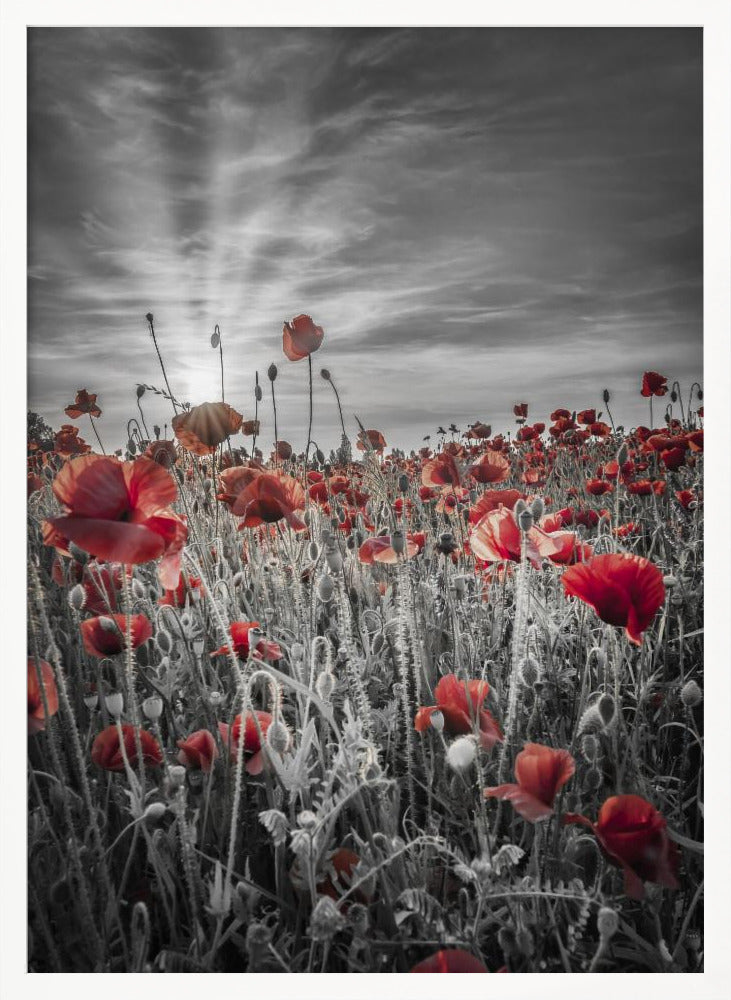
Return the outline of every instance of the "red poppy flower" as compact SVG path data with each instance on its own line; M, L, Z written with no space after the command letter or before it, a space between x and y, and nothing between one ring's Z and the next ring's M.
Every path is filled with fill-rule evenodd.
M341 847L335 850L328 856L326 867L326 874L318 876L316 885L318 894L327 895L337 903L343 894L347 892L354 879L355 870L361 859L355 852L347 848ZM366 904L370 902L372 897L366 890L366 883L347 897L343 904L343 912L350 901Z
M522 442L533 440L539 436L539 432L536 430L536 426L523 426L517 433L516 440Z
M254 716L258 719L259 727L264 738L273 719L270 713L263 711L252 712L250 709L246 714L243 749L245 758L245 770L251 775L261 774L264 764L261 741ZM219 723L219 731L224 745L228 746L231 759L236 761L241 730L242 715L237 715L232 727L225 723Z
M611 431L610 427L605 423L601 421L596 421L591 423L588 429L592 436L597 437L606 437L610 435Z
M42 479L37 474L31 473L27 473L27 497L30 497L33 493L42 489L44 484Z
M486 514L471 531L469 539L472 552L478 558L486 562L497 562L507 560L519 562L521 558L521 531L512 512L503 506ZM526 546L526 555L536 569L540 568L542 559L556 554L563 549L563 545L553 542L548 534L534 525L527 533Z
M214 737L208 729L202 729L193 733L184 740L180 740L176 743L180 751L177 758L180 764L191 769L200 770L207 773L211 771L214 762L218 755L218 749Z
M647 480L637 480L637 481L627 484L627 492L634 495L645 496L652 495L653 489L653 485L651 481Z
M704 449L704 431L702 429L689 433L686 437L687 443L691 450L697 452L702 452Z
M515 762L515 774L518 784L506 784L485 789L485 796L510 801L517 812L525 819L532 823L552 816L554 800L558 792L575 772L575 760L567 750L555 749L539 744L527 743L517 756Z
M510 477L510 464L504 456L497 452L487 452L482 457L479 462L469 467L469 473L478 483L501 483Z
M613 487L612 484L604 480L598 479L591 479L586 482L586 489L588 493L594 496L599 496L613 491Z
M419 546L408 535L402 544L403 552L399 555L394 548L390 536L379 536L375 539L366 540L365 545L371 540L378 543L370 549L371 561L389 565L397 565L400 559L410 559L419 552ZM367 561L360 557L363 546L360 547L359 556L361 562Z
M132 462L121 462L114 458L95 454L82 457L65 465L54 481L53 492L66 509L65 515L44 522L44 544L56 544L49 539L56 534L76 543L81 548L100 559L128 564L143 563L163 556L157 572L163 587L177 587L183 547L187 537L187 526L168 506L177 497L177 487L171 475L158 464L144 457Z
M624 871L624 893L634 899L642 899L645 893L643 882L649 881L674 889L678 888L677 871L679 858L677 848L667 835L666 820L648 801L636 795L620 795L607 799L601 806L596 824L592 824L586 817L576 814L565 814L563 823L579 823L592 829L608 859Z
M528 407L527 403L524 402L514 405L513 409L514 415L518 418L527 418Z
M290 361L300 361L317 351L321 345L324 334L323 328L315 325L311 317L302 313L289 322L285 322L283 328L283 352Z
M684 509L688 509L691 503L696 500L696 495L692 490L684 489L686 490L676 491L675 495L681 505Z
M84 647L89 655L100 658L116 655L124 650L126 645L126 615L116 614L112 616L103 616L90 618L81 623L80 628ZM136 649L152 636L152 626L148 618L143 614L138 614L131 617L131 636L132 648Z
M414 973L490 973L484 964L468 952L459 948L449 948L440 950L415 965L409 972Z
M172 427L178 440L185 449L201 456L212 454L227 437L238 432L242 422L242 415L227 404L222 402L204 403L176 415L172 420Z
M462 481L459 469L454 458L450 453L443 451L429 461L425 463L422 469L422 485L429 487L460 486Z
M552 542L559 547L557 551L548 556L554 564L565 565L572 565L576 563L585 561L593 556L594 550L590 544L584 543L576 533L564 530L551 530L542 524Z
M369 429L364 432L359 432L358 439L356 445L359 451L366 451L369 447L378 453L382 453L387 445L384 436L379 430Z
M471 524L477 524L485 514L502 506L508 509L512 510L519 499L525 499L525 494L513 489L504 490L488 490L484 492L470 509L469 519Z
M96 615L105 615L120 609L118 596L122 587L124 567L120 564L108 563L101 564L95 561L91 561L84 568L82 583L85 593L84 610ZM132 571L128 569L128 577Z
M91 452L91 446L78 436L79 432L79 428L69 425L63 425L60 429L54 436L54 450L60 457L69 458L78 455L82 455Z
M663 575L659 568L645 558L625 553L611 553L596 556L567 570L562 577L565 594L579 598L592 607L603 621L612 625L625 627L626 634L633 643L641 645L643 631L648 628L665 598Z
M305 508L305 495L302 485L292 477L280 472L274 473L262 473L254 478L236 497L231 506L232 513L238 517L243 517L238 529L246 527L257 527L265 523L274 523L283 519L296 531L305 530L306 526L299 515Z
M150 442L142 456L154 461L166 469L171 469L176 463L178 456L176 448L173 442L169 440L156 440Z
M173 589L166 589L162 597L160 597L157 603L161 606L170 606L178 608L183 608L186 602L186 598L196 592L200 594L204 592L201 579L195 576L191 575L186 578L182 573L177 587Z
M77 419L86 413L92 417L100 417L102 412L96 403L97 395L88 393L86 389L77 390L75 403L71 404L65 408L64 413L72 419Z
M481 746L488 749L498 742L502 742L503 734L499 725L488 710L481 708L489 692L489 685L487 681L481 680L462 681L453 674L447 674L441 678L434 690L436 706L420 707L415 718L415 729L419 732L426 731L430 725L431 716L438 710L443 714L445 731L451 735L461 735L473 732L477 723Z
M227 505L231 510L239 495L252 481L264 472L264 469L256 465L230 467L221 472L218 477L219 491L216 498Z
M667 378L653 371L648 371L643 374L641 392L642 397L659 396L663 396L668 392L667 383Z
M685 448L679 447L675 447L661 452L661 458L666 468L671 471L676 470L685 464L686 454Z
M53 669L47 661L39 660L40 669L43 692L39 680L34 657L27 657L27 693L28 715L28 734L34 734L45 729L46 724L49 718L57 713L59 705L58 696ZM46 716L43 698L44 691L48 709Z
M124 759L116 725L110 725L99 733L92 746L91 758L94 763L108 771L120 772L124 770ZM140 729L140 740L144 764L151 766L162 765L163 757L162 751L156 739L146 730ZM134 767L138 761L134 726L127 724L121 724L125 752L130 765Z
M576 418L578 423L588 425L593 424L596 420L596 410L592 408L590 409L586 409L578 413Z
M468 437L485 440L489 438L491 434L491 427L479 421L472 425L467 433Z
M241 432L244 436L258 436L260 432L260 421L257 419L242 421Z
M251 631L260 628L260 623L256 621L241 621L231 623L229 630L232 640L233 651L241 658L245 659L249 658ZM283 654L280 646L275 642L255 634L256 644L254 649L253 658L274 661L282 658ZM210 654L211 656L226 655L230 653L229 645L225 645Z
M564 408L558 408L551 413L550 417L551 421L556 421L560 419L571 419L571 412Z

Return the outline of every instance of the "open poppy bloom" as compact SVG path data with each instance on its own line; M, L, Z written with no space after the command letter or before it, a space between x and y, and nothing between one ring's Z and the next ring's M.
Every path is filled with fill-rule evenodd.
M449 486L456 487L462 485L462 478L454 457L448 451L443 451L424 464L422 471L422 485L429 487L442 487Z
M193 733L184 740L180 740L176 743L179 749L178 760L180 764L191 769L200 770L206 773L210 772L218 755L218 749L214 737L208 729L202 729Z
M600 808L596 825L582 815L570 813L563 816L562 820L564 824L577 823L592 829L609 861L623 870L625 894L634 899L642 899L645 893L643 882L649 881L674 889L678 888L677 872L679 859L676 845L668 837L665 818L648 802L638 795L619 795L607 799Z
M311 317L301 313L289 322L285 322L283 328L283 350L286 357L291 361L300 361L317 351L321 345L324 335L323 328L315 325Z
M585 562L574 565L564 573L562 580L565 592L568 596L576 596L594 608L599 617L608 624L625 627L626 634L633 643L641 645L643 631L648 628L665 598L663 575L659 568L645 558L625 553L612 553L595 556Z
M490 438L491 433L491 426L485 424L478 420L475 424L471 425L468 432L466 432L466 436L482 440Z
M559 565L572 565L576 563L585 561L593 556L594 550L592 545L582 542L581 538L575 533L567 530L549 530L548 534L552 542L560 548L548 556L552 563Z
M460 948L449 948L440 950L415 965L409 972L413 973L490 973L485 965L470 953Z
M481 707L489 692L489 683L484 680L462 681L453 674L447 674L441 678L434 690L436 705L427 707L420 707L417 712L414 725L417 732L424 732L429 728L432 715L438 711L444 716L444 731L451 735L463 735L473 732L478 727L481 747L488 749L498 742L502 742L503 734L499 725L489 711Z
M470 509L469 518L471 524L477 524L485 514L502 506L508 509L512 510L519 499L525 499L525 494L513 489L504 490L486 490Z
M306 530L306 525L299 515L305 509L305 496L303 488L299 481L281 472L272 473L264 472L254 477L238 494L230 505L233 515L243 518L238 528L257 527L265 523L274 523L284 518L294 531Z
M204 593L201 578L191 575L186 578L182 573L177 588L166 589L162 597L160 597L157 603L161 606L170 606L178 608L183 608L189 595Z
M177 586L183 549L187 536L187 527L184 521L168 507L177 497L177 486L171 475L157 463L146 458L124 463L113 457L91 454L64 465L53 483L53 492L65 509L64 515L44 521L44 544L55 544L59 535L100 559L127 564L144 563L162 556L157 574L163 586L169 589Z
M232 647L237 656L246 660L250 654L250 642L254 642L253 658L274 661L282 658L283 654L280 646L275 642L262 637L260 630L260 623L256 621L232 622L229 628L232 640ZM209 654L213 656L228 655L232 648L226 645Z
M242 466L235 466L227 468L218 475L218 485L219 491L216 498L232 509L238 497L251 482L266 470L257 464Z
M558 792L574 774L575 762L569 751L551 748L540 744L527 743L517 756L515 762L515 769L516 784L505 784L485 789L485 797L502 799L511 802L515 810L525 819L532 823L552 816L554 800Z
M577 415L576 419L578 423L585 425L592 425L596 420L596 410L592 408L580 411Z
M469 467L469 473L478 483L499 483L505 481L510 476L510 464L500 452L486 452L478 462Z
M43 692L40 685L34 658L28 656L27 665L28 675L27 679L28 735L43 731L49 718L57 713L59 705L58 696L53 669L47 661L39 659L39 663ZM49 714L46 715L43 697L44 691Z
M251 775L257 775L262 772L264 764L261 741L254 716L258 719L259 727L264 738L273 718L269 712L261 711L252 712L250 709L246 714L243 741L243 748L245 760L245 770ZM231 758L234 762L237 757L238 747L241 736L241 725L242 715L237 715L232 726L220 721L219 730L224 745L228 746Z
M515 416L519 419L526 419L528 411L528 404L524 402L514 405L513 410Z
M91 446L86 443L83 439L79 437L79 428L65 423L54 436L54 451L60 456L64 458L69 458L73 456L85 454L91 452Z
M143 454L143 456L156 462L164 468L169 469L173 467L177 461L178 455L176 448L173 442L169 440L155 440L150 443Z
M185 449L201 456L212 454L227 437L238 432L242 423L242 415L227 404L222 402L204 403L176 415L172 420L172 427L178 440Z
M318 894L326 895L338 902L341 896L348 890L354 879L354 872L361 859L354 851L341 846L331 853L326 864L326 874L317 878L316 885ZM349 901L359 902L365 905L370 902L372 897L367 890L368 882L349 895L343 906Z
M93 417L100 417L102 412L96 403L97 395L88 393L86 389L77 390L75 403L71 404L65 408L64 412L70 419L77 419L81 416L87 414Z
M366 451L370 448L378 453L382 453L387 445L386 441L383 435L380 431L373 429L369 429L364 432L359 432L358 439L355 446L361 451Z
M600 496L613 491L613 487L611 483L605 480L599 479L591 479L586 482L586 489L588 493L594 496Z
M497 562L507 560L519 562L521 558L521 532L512 511L500 506L484 515L471 532L469 540L472 553L485 562ZM535 568L539 569L543 558L549 558L562 550L563 546L552 540L551 536L538 527L532 526L526 534L526 555Z
M125 769L123 754L116 725L110 725L99 733L92 746L91 757L94 763L108 771L120 772ZM140 729L140 740L144 764L151 766L162 765L163 757L162 751L156 739L146 730ZM138 761L134 726L127 724L121 724L124 752L130 765L134 767Z
M111 616L103 616L90 618L81 623L80 628L84 647L89 655L99 658L116 655L125 649L127 620L124 614L115 614ZM131 638L132 648L136 649L152 636L152 625L144 613L131 616Z
M641 390L642 397L659 396L663 396L667 394L667 378L653 371L648 371L643 374Z

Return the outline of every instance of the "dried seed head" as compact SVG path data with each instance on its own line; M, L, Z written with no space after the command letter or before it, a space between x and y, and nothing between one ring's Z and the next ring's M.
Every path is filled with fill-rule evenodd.
M701 703L703 696L701 689L695 680L689 680L683 687L681 691L681 701L686 708L692 708Z
M317 817L311 810L302 810L297 816L297 823L302 829L310 831L316 827L318 822Z
M154 695L145 699L142 704L142 709L145 716L148 720L153 721L159 719L162 714L163 708L163 701L160 696Z
M345 925L345 919L338 910L334 901L328 896L321 896L313 911L310 923L310 934L313 940L319 942L330 941Z

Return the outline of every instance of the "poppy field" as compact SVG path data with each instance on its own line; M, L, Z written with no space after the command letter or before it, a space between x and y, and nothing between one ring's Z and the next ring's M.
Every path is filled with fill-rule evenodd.
M151 313L147 321L163 386L139 385L130 410L129 441L116 455L104 451L103 397L81 388L52 436L28 436L28 970L35 972L670 973L703 971L703 392L652 371L637 374L636 391L647 403L647 425L624 428L607 389L595 400L560 398L550 415L517 400L511 414L485 414L511 430L495 434L487 423L424 429L424 447L409 453L348 414L334 372L313 364L327 353L327 335L308 315L298 315L272 336L273 363L247 394L227 399L221 330L210 339L221 365L221 400L190 405L172 392ZM278 436L277 379L281 365L296 365L309 393L309 420L292 445ZM317 406L329 399L343 435L328 456L312 441L313 383L318 379ZM148 429L144 411L147 394L165 399L170 425Z

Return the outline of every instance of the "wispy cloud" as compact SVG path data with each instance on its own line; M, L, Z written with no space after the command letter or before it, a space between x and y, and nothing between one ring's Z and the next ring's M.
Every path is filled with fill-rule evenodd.
M341 384L346 410L385 430L390 443L414 445L440 421L483 419L505 425L515 398L529 399L537 416L559 405L593 405L608 384L631 422L645 417L637 396L638 374L648 365L687 381L700 376L702 305L701 39L697 30L640 30L34 29L30 36L29 106L30 122L29 403L57 427L76 387L99 392L107 440L118 446L134 406L134 384L160 381L143 314L152 310L176 394L195 403L217 395L220 372L207 340L216 322L223 329L228 397L249 414L255 373L278 361L285 431L296 445L303 436L306 402L305 370L281 358L281 324L294 313L309 311L327 331L319 359ZM337 414L324 384L318 388L315 429L325 447L337 441ZM144 398L154 422L169 418L159 400Z

